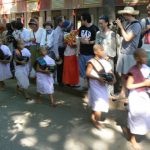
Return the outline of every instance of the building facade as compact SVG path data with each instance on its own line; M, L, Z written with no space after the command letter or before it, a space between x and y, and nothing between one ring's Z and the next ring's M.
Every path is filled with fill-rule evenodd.
M6 22L10 22L12 20L19 19L23 22L25 26L28 26L29 19L34 16L38 16L40 25L41 25L47 20L55 20L56 16L60 16L61 15L66 16L64 17L73 21L76 28L80 26L80 17L82 13L88 11L91 15L94 23L98 25L98 20L99 16L103 14L104 12L108 12L107 16L108 15L112 14L108 10L112 9L113 12L114 10L114 14L116 13L118 9L122 9L124 6L129 5L133 5L137 10L138 8L141 12L141 16L139 17L144 17L142 16L146 15L145 8L149 0L110 0L109 1L105 0L0 0L0 8L1 22L6 23ZM110 2L111 1L113 2L115 7L113 9L112 7L110 3Z

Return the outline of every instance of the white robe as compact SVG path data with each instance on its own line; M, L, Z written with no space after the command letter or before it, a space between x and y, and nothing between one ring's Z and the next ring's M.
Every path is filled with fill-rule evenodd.
M50 74L50 75L38 72L37 71L36 76L37 92L41 94L53 94L54 92L54 88L53 83L54 85L54 80L52 74ZM44 59L46 62L48 66L53 65L55 65L55 61L47 55L44 57Z
M102 85L98 80L90 79L89 80L89 89L88 93L89 99L89 104L92 108L93 111L108 112L109 108L109 96L108 92L107 85ZM106 60L102 59L98 60L100 61L104 68L106 73L110 72L111 70L111 66ZM94 77L99 77L95 70L94 69L91 71L91 75L96 76Z
M128 126L132 134L144 135L145 134L149 131L150 131L150 98L146 92L145 91L139 92L135 90L131 90L128 97L129 101L129 105L128 120ZM141 69L141 71L144 77L147 79L150 73L150 68L148 66L144 65L143 65Z
M27 64L23 65L15 65L15 76L17 80L17 84L20 88L27 89L29 86L29 61ZM26 48L25 47L22 51L21 49L22 56L25 56L30 58L31 56L31 55L30 51Z
M4 64L0 62L0 81L3 81L12 77L12 75L10 69L10 63L6 64ZM8 47L5 45L1 45L1 50L3 51L4 55L12 56L10 55L12 55L10 50L9 47Z

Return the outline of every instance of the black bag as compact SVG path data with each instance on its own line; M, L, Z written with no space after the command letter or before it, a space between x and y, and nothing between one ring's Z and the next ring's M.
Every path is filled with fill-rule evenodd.
M19 55L15 53L14 56L15 54L15 59L22 62L28 62L29 61L29 57L25 56L22 56L22 55L21 51ZM17 62L16 61L16 65L23 65L21 63Z
M98 59L92 58L98 62L98 63L102 68L103 69L102 72L98 72L98 71L94 65L95 64L93 64L90 62L92 64L93 68L97 73L99 76L99 77L103 77L107 82L113 82L114 78L114 75L111 73L106 73L104 68L102 64L101 65L100 61L96 60Z
M35 65L36 68L37 63L39 65L40 69L45 70L46 70L46 68L51 72L49 73L54 73L56 68L56 67L57 66L53 65L48 66L45 60L41 57L37 58Z
M4 55L3 51L0 49L0 60L10 60L10 56L8 55Z

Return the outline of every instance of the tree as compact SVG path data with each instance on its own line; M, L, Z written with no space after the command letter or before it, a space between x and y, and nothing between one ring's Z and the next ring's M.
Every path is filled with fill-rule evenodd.
M103 0L103 6L104 6L103 10L103 14L108 16L110 19L111 20L115 20L115 0Z

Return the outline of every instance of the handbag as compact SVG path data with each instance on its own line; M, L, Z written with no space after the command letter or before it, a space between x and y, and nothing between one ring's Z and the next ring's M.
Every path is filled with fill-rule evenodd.
M10 60L10 56L9 55L5 55L1 49L0 47L0 60Z

